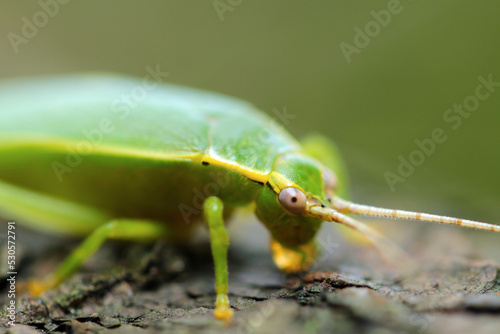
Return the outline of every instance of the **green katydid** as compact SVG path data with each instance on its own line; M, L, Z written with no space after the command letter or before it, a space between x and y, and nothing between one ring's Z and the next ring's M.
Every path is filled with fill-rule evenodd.
M229 241L224 222L232 210L255 203L257 216L270 232L273 259L279 268L286 272L299 272L308 268L315 253L314 238L323 221L335 222L349 227L361 233L377 247L383 247L386 242L380 234L346 214L352 214L429 221L500 232L500 226L468 220L366 206L347 201L345 171L337 149L329 140L317 136L300 143L250 104L230 97L192 89L108 75L74 75L39 79L6 81L0 84L0 211L4 216L15 217L30 227L54 233L85 238L79 247L45 280L31 282L32 293L40 293L63 282L107 239L140 240L152 241L162 239L184 240L189 237L195 223L204 219L209 228L216 280L215 316L220 319L230 319L232 315L228 297L227 253ZM130 92L133 100L124 103L121 97Z

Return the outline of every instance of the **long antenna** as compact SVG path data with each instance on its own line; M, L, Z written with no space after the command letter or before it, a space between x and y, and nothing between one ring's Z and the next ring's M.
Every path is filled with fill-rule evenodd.
M325 207L315 206L310 209L310 214L311 214L324 220L341 224L355 230L367 238L370 243L377 249L382 256L382 258L397 269L400 273L405 275L411 273L418 265L402 250L394 243L374 229L367 225L341 213L333 209Z
M421 221L431 222L461 226L475 229L500 232L500 225L491 224L487 223L457 218L409 211L388 209L353 203L342 199L338 197L334 197L332 203L333 208L343 213L349 213L369 216L389 218L414 220Z

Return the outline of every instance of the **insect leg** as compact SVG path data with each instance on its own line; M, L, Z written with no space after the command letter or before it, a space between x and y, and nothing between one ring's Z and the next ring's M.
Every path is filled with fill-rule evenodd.
M217 296L214 314L216 318L228 321L231 319L233 312L230 308L229 300L227 295L228 291L228 280L227 257L227 253L229 245L229 239L228 234L224 225L223 214L224 204L218 197L208 197L204 203L204 216L210 231L211 246L215 269L216 290Z
M54 288L67 279L79 268L84 261L88 258L108 239L126 240L147 242L158 240L167 236L168 232L168 228L163 224L156 222L144 220L119 219L111 221L100 226L93 232L71 253L57 269L54 273L42 281L29 281L28 288L33 295L39 295L48 289Z
M339 150L332 140L320 134L312 134L302 139L301 142L302 147L306 153L316 159L333 172L337 179L337 186L334 195L344 198L349 198L348 183L348 173ZM370 242L367 238L349 228L342 226L339 230L345 238L350 242L356 244L369 244Z
M60 234L70 236L81 237L89 234L101 224L111 218L103 212L94 208L38 192L0 181L0 210L4 216L22 220L19 222L26 226L48 233Z
M339 150L333 141L326 137L318 134L314 134L306 137L301 141L301 145L306 153L319 161L333 172L334 172L337 178L337 187L335 194L343 198L349 198L348 191L348 177L347 170Z
M313 240L305 244L294 247L288 247L282 244L274 238L271 238L271 248L273 261L280 270L286 273L296 273L305 271L314 264L318 251L315 241Z

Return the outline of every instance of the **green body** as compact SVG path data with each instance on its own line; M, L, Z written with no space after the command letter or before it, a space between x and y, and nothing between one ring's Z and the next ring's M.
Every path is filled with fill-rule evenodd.
M316 203L329 205L323 173L327 167L337 174L339 181L336 193L345 195L345 178L342 164L334 147L324 139L313 137L300 144L251 104L221 95L175 86L104 75L81 75L30 80L14 80L0 83L0 213L7 217L12 217L43 231L75 236L88 236L57 270L54 276L30 290L41 292L60 283L75 271L106 239L153 240L165 238L180 242L188 237L193 226L204 217L210 232L216 274L217 290L216 316L224 320L231 317L227 295L227 267L226 254L229 243L223 219L236 208L255 202L257 215L272 234L275 261L282 270L293 272L305 269L305 254L315 254L313 239L323 220L313 216L290 214L279 202L278 195L284 188L295 187ZM303 255L288 261L290 253Z
M160 154L190 155L200 153L221 157L230 162L266 173L270 172L276 158L284 153L300 150L299 144L285 132L274 126L271 131L271 120L260 113L250 104L228 97L186 88L163 85L149 92L146 99L128 104L119 101L122 95L131 93L140 81L111 77L89 76L77 76L61 79L57 78L26 82L8 83L0 86L0 180L21 187L97 208L112 218L120 217L153 219L177 224L179 229L186 227L185 215L194 221L198 204L194 197L199 193L219 196L228 208L246 205L254 200L262 186L222 167L202 165L191 160L157 158ZM114 155L99 153L99 146L113 147L119 150L135 150L143 152L142 157L126 152ZM62 226L57 232L86 235L92 231L78 231ZM93 145L90 154L78 149L79 142L85 148L89 142ZM217 181L227 183L224 187L205 187L208 183L218 185ZM185 204L188 213L183 216L178 205ZM107 134L101 131L100 125L106 119L106 125Z

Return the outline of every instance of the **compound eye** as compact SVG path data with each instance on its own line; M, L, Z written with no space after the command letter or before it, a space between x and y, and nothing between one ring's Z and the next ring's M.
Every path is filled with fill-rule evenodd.
M293 214L300 215L304 213L306 209L307 199L304 193L296 188L290 187L282 190L279 195L279 201L284 208L288 211Z
M329 190L333 190L336 189L338 181L336 176L331 170L327 169L325 169L322 174L322 176L325 186L325 188Z

